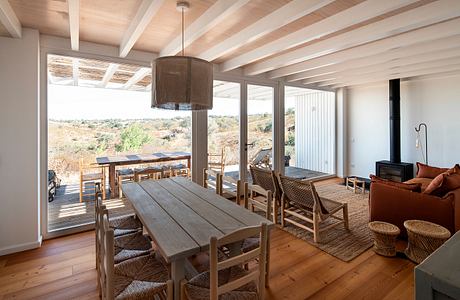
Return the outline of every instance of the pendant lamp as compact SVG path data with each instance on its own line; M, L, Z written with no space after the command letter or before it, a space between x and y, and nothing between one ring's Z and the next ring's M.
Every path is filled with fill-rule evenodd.
M176 6L182 15L182 49L181 56L166 56L157 58L152 65L152 107L173 110L205 110L212 109L213 105L213 65L208 61L194 57L184 56L184 13L189 7L189 3L184 1L179 1Z

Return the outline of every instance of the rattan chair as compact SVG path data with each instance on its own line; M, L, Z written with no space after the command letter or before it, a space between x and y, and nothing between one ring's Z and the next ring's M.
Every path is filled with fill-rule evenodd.
M264 189L272 192L273 197L277 202L278 208L280 204L281 195L279 185L274 171L269 169L263 168L258 167L250 164L249 168L252 179L254 185L258 185Z
M94 183L94 192L90 194L86 193L85 195L92 195L93 200L96 196L96 183L100 183L101 187L102 194L102 198L106 200L105 177L105 167L99 165L95 163L88 164L84 163L83 159L82 157L79 161L80 192L79 197L80 202L84 202L84 192L88 191L86 188L85 183Z
M312 182L295 179L281 175L278 175L280 186L282 191L281 204L281 227L284 227L287 222L313 233L314 242L319 242L320 238L319 233L339 225L344 224L345 228L348 229L348 211L347 204L338 202L325 198L319 196ZM329 218L332 218L338 221L327 225L321 228L320 224ZM287 198L290 202L290 207L286 208L284 204ZM302 221L312 224L312 228L300 223ZM335 215L336 213L342 211L342 218Z
M265 287L265 269L265 265L267 246L268 229L265 223L259 226L242 228L219 239L215 237L211 237L209 250L210 254L210 270L199 274L194 277L188 282L184 280L181 285L182 291L182 299L197 300L238 299L251 299L255 300L264 299ZM258 247L249 252L244 253L219 261L219 248L231 244L240 243L244 240L255 235L259 235L261 242ZM243 269L241 266L248 262L258 259L258 267L248 271Z
M223 197L230 200L234 200L237 204L240 204L241 195L242 195L243 186L241 180L234 179L233 177L221 175L220 186L219 188L220 192L219 194Z
M164 170L162 167L158 166L151 166L146 168L136 169L134 171L134 178L135 182L137 182L148 179L160 179L164 177Z
M114 232L109 226L107 215L102 215L102 231L102 246L99 253L100 257L100 262L98 278L98 284L100 288L102 299L164 299L173 300L173 284L169 277L167 268L156 258L154 253L151 253L126 260L116 265L114 259L115 249Z
M220 173L213 170L208 169L204 168L203 171L203 177L202 186L207 189L211 189L216 191L217 195L221 193L220 188L221 190L222 183L221 185L222 176Z

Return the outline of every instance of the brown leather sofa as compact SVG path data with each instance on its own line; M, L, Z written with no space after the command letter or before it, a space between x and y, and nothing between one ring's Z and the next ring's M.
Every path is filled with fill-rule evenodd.
M403 224L405 220L416 219L429 221L443 226L453 233L460 230L460 188L449 192L445 196L440 197L407 190L380 182L372 182L369 197L370 221L384 221L395 225L399 227L401 231L401 237L406 237L407 234ZM427 178L414 178L406 183L422 183L422 192L433 179Z

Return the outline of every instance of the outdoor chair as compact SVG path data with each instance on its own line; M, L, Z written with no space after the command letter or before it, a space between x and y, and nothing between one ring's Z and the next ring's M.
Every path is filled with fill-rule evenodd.
M109 225L106 213L102 218L101 242L101 248L99 252L98 282L102 299L162 299L173 300L173 284L169 277L168 270L161 261L156 258L155 253L151 253L126 260L116 264L114 260L115 248L114 232Z
M211 189L215 190L217 194L221 194L220 190L222 185L221 183L222 179L222 175L218 172L204 168L203 171L203 177L202 186L207 189Z
M79 162L80 182L80 197L79 195L80 202L83 202L84 194L89 196L92 195L94 200L96 193L96 187L95 183L100 181L102 193L102 198L106 200L105 175L105 167L99 165L95 163L89 164L84 164L82 157ZM84 193L90 191L86 187L86 183L94 183L93 193Z
M116 170L116 179L118 187L118 192L119 198L122 198L123 196L122 188L122 183L125 182L134 181L134 170L129 168L125 169L120 169Z
M282 191L281 204L281 227L284 227L286 222L293 224L293 225L313 233L314 242L320 242L320 232L327 230L342 224L348 231L348 211L347 204L338 202L325 198L319 196L316 191L314 184L309 181L295 179L281 175L278 175L280 186ZM337 220L328 224L321 228L320 225L329 218ZM284 203L288 198L291 206L286 209ZM342 218L335 215L342 210ZM304 222L312 224L312 227L305 225Z
M243 188L241 180L234 179L233 177L221 175L220 186L219 191L220 189L220 195L225 198L231 200L235 200L236 204L240 204L240 201Z
M213 170L222 174L224 174L226 156L225 155L225 149L223 146L220 153L208 153L208 169Z
M271 166L272 148L262 148L257 152L251 160L250 165L268 169L271 169Z
M164 176L167 177L175 177L177 176L188 177L186 178L190 177L190 170L185 164L179 163L180 164L176 164L168 165L163 167L164 171Z
M158 166L151 166L146 168L136 169L134 171L134 178L135 182L137 182L148 179L160 179L164 177L164 170L162 167Z
M278 207L280 205L280 201L281 195L279 186L278 181L276 177L275 172L269 169L261 168L250 164L249 168L251 177L254 185L261 186L263 189L271 191L274 198L277 202Z
M220 238L211 237L209 249L210 259L210 270L197 275L188 281L184 280L181 285L182 295L182 299L197 300L238 299L251 299L255 300L264 299L265 287L265 274L268 231L267 224L264 223L259 226L249 227L243 228ZM240 254L220 261L219 257L221 257L219 249L224 246L242 242L244 239L258 235L261 242L258 247L249 252ZM249 271L240 266L254 260L258 260L258 266Z

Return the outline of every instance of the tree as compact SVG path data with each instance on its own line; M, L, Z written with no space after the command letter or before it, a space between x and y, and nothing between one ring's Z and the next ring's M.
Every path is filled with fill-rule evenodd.
M137 150L141 148L145 144L151 141L150 137L139 124L131 124L121 132L121 143L116 145L116 151L124 151Z

